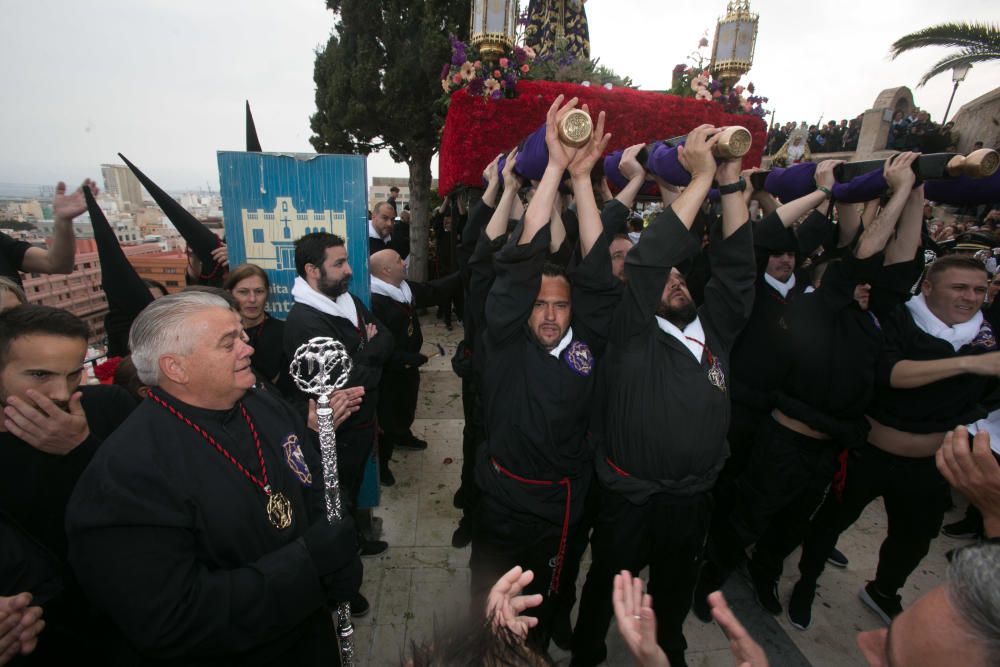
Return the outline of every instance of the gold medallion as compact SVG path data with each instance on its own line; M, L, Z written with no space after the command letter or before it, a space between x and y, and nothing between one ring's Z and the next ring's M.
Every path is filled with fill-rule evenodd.
M592 120L589 114L580 109L573 109L564 116L560 122L558 128L560 141L569 146L576 147L580 147L584 145L590 140L593 129L593 125Z
M292 523L292 507L290 501L280 492L271 492L266 507L266 511L270 522L276 529L281 530L287 529Z

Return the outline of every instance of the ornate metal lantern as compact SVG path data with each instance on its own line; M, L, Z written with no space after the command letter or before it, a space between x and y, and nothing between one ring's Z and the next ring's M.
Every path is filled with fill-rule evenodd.
M478 47L483 58L499 58L507 51L513 48L518 10L518 0L473 0L470 27L471 38L470 43L473 47Z
M749 0L732 0L728 3L726 16L718 20L710 66L710 70L714 77L730 87L752 67L759 18L757 14L750 11Z

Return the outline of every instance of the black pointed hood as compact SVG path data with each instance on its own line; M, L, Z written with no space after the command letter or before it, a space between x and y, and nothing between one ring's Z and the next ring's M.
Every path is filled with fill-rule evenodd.
M262 152L261 145L256 130L249 103L250 102L246 101L246 152Z
M105 321L105 327L108 338L108 356L122 356L128 354L128 335L131 324L138 315L153 299L147 286L129 262L112 228L89 188L83 188L100 262L102 286L108 301L109 311Z
M220 239L210 230L185 209L177 201L158 186L123 155L119 153L118 155L132 171L185 240L188 246L202 262L202 275L198 277L201 284L221 286L223 275L223 267L217 264L210 253L222 244Z

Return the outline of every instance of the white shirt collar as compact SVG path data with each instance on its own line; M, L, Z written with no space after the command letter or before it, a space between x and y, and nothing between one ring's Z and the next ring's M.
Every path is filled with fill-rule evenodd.
M294 281L292 291L293 301L307 305L327 314L349 320L356 328L358 325L358 317L356 305L350 293L345 291L335 301L315 290L301 277L297 276Z
M919 293L908 300L905 304L916 326L926 333L950 343L956 352L974 340L979 333L984 319L983 313L980 309L969 321L951 326L947 325L934 315L927 305L923 294Z
M699 317L697 317L682 330L657 314L656 319L658 325L661 330L675 338L685 346L700 363L705 347L705 334Z
M372 294L379 294L390 298L399 303L404 303L413 304L413 299L412 290L404 279L398 288L397 287L372 275L370 278L370 286Z
M795 287L796 283L796 279L794 271L786 282L781 282L765 272L764 274L764 280L782 296L782 298L786 298L791 289Z
M573 334L572 327L569 327L566 333L555 348L549 351L549 354L556 358L559 358L560 354L568 347L572 340Z

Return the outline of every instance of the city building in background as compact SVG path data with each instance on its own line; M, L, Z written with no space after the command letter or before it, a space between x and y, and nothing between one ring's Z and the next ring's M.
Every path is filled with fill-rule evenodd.
M133 173L125 165L107 164L102 164L101 169L104 182L104 192L119 201L121 208L132 211L136 211L142 208L144 191L140 183Z

